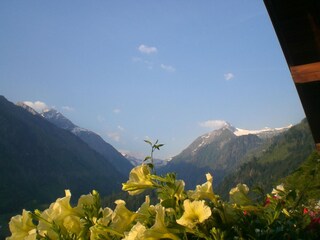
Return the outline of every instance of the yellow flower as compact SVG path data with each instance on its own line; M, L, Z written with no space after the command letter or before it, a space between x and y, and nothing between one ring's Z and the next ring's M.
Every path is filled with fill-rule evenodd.
M153 182L151 180L150 175L151 177L151 172L149 166L148 166L144 164L141 165L136 167L132 169L129 176L129 180L125 183L121 184L123 185L122 190L127 191L128 191L130 195L136 195L142 193L145 189L154 187L153 186Z
M275 187L277 188L275 190L274 187L271 193L277 197L277 198L281 199L281 196L279 195L283 195L285 190L284 187L284 186L285 185L281 184Z
M139 222L135 225L134 225L130 231L130 232L127 233L126 231L125 236L123 239L124 240L144 240L144 232L146 231L146 227L144 226Z
M155 222L153 226L149 229L146 230L144 234L144 239L148 240L152 240L165 239L179 240L179 239L175 234L171 233L169 229L166 227L165 220L165 208L163 207L160 204L155 206L156 216Z
M103 213L103 217L98 220L98 224L105 225L103 226L108 226L112 218L113 210L107 207L101 212Z
M80 217L72 215L68 216L63 220L63 225L68 232L73 233L80 233L83 227L80 221Z
M235 203L241 205L246 205L250 204L251 200L247 197L249 190L248 186L245 184L238 184L236 187L231 189L229 193L230 199L232 203Z
M212 184L213 178L211 174L207 172L206 176L207 182L201 185L197 185L195 191L188 191L188 196L189 198L197 200L202 199L209 199L215 202L216 201L216 197L214 193L213 194Z
M95 240L106 239L110 239L110 236L109 238L108 232L105 231L104 227L97 224L98 225L93 225L95 226L90 227L90 240Z
M154 205L150 205L150 198L148 194L145 198L145 201L141 206L136 213L137 213L136 221L137 221L144 224L148 223L151 218L151 216L155 215Z
M44 211L41 215L41 218L39 222L38 227L39 232L43 237L46 233L50 238L54 238L57 236L55 232L51 229L51 225L50 223L54 222L60 226L64 226L63 225L65 218L76 213L73 209L70 204L71 194L69 190L65 191L66 196L62 198L58 198L55 202L51 204L49 208Z
M204 222L207 219L211 216L211 210L209 207L205 205L205 201L204 200L192 202L188 199L184 201L184 212L181 218L177 220L177 223L186 227L191 228L195 227L196 224Z
M85 206L89 206L94 204L94 197L91 193L89 194L80 196L80 198L79 198L77 206L73 209L81 215L85 214L84 213L83 207Z
M111 228L109 226L110 221L111 223L113 211L109 208L106 207L102 212L103 214L102 219L101 217L98 221L94 222L95 224L94 226L90 227L90 239L92 240L101 239L100 235L101 236L102 236L106 239L110 239L109 233L117 233L121 235L121 234L117 232L113 232Z
M128 229L132 228L131 227L131 224L135 219L137 216L137 214L128 210L125 206L126 203L122 200L118 200L114 202L117 204L117 205L112 215L112 220L111 227L115 230L120 233L122 233Z
M25 210L23 210L22 215L19 215L12 217L9 223L9 227L12 235L9 237L5 239L10 240L17 240L22 239L27 240L36 239L36 233L35 226L32 222L32 220L30 216L29 217L29 212Z

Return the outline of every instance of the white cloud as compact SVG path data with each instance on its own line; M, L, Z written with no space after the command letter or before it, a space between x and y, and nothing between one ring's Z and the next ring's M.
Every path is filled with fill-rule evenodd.
M28 106L32 108L36 111L40 113L44 110L48 109L49 108L44 102L38 101L33 102L29 101L24 101L23 103Z
M119 124L117 128L119 129L119 130L123 132L124 131L126 130L121 126Z
M116 114L118 114L122 111L121 110L117 108L112 111Z
M221 128L227 125L228 123L226 121L222 120L207 120L209 121L205 121L198 124L202 127L213 129L213 130Z
M61 106L62 110L70 112L75 110L75 109L69 106L62 106L62 108Z
M161 64L161 68L166 71L169 72L175 72L176 69L172 66L163 64Z
M143 44L141 44L138 48L138 49L141 53L148 54L157 53L157 51L158 51L156 47L147 46Z
M233 73L228 73L224 74L224 77L226 81L227 81L231 80L235 77Z
M118 132L108 132L107 135L109 138L117 142L119 142L121 137L120 133Z

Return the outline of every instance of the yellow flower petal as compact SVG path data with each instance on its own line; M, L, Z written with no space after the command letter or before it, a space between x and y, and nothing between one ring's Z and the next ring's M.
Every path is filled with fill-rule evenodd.
M144 164L141 165L136 167L132 169L129 176L129 180L125 183L121 184L123 185L122 190L127 191L128 191L130 195L135 195L139 194L148 188L152 188L153 186L153 182L152 182L150 177L151 173L149 166L148 166Z
M212 175L209 173L207 173L206 176L207 182L201 185L197 185L195 190L193 191L188 191L188 197L195 200L204 199L209 199L214 202L216 201L216 197L213 191L212 185L213 179Z
M11 236L7 238L7 240L24 239L35 239L34 230L35 230L35 226L33 223L28 211L24 210L23 209L22 215L19 215L12 217L9 223L9 227L12 235Z
M124 240L144 240L144 232L146 231L146 227L144 226L139 222L135 225L134 225L130 231L131 232L125 233L125 238L122 239Z
M191 228L195 227L196 224L204 222L204 221L210 217L212 213L210 208L209 207L205 205L205 201L204 200L192 202L188 199L184 201L184 212L181 218L177 220L177 223L186 227Z
M118 200L114 202L117 204L117 205L112 215L112 222L111 227L117 231L122 233L123 232L129 229L130 229L132 223L135 219L137 216L137 214L127 209L125 205L126 203L122 200Z

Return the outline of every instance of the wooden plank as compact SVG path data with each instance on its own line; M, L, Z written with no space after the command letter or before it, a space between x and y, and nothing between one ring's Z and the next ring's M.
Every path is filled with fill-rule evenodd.
M305 83L309 82L320 81L320 62L316 62L314 63L307 64L296 66L291 66L290 68L291 74L295 83Z

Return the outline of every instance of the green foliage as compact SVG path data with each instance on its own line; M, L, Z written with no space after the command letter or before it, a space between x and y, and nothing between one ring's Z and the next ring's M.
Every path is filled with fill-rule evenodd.
M207 181L193 190L186 191L184 181L176 179L175 173L168 173L163 176L155 174L150 165L143 164L134 168L130 173L129 180L123 184L123 189L127 191L132 195L138 195L151 189L155 190L159 201L154 205L150 204L150 200L148 196L137 211L130 211L123 200L115 200L115 210L102 206L99 194L95 190L90 194L81 196L76 206L71 206L70 202L71 196L70 192L66 190L66 196L57 200L47 210L30 212L23 210L23 213L12 218L10 222L10 228L12 235L6 240L17 239L137 239L170 239L177 240L198 239L213 240L224 239L320 239L320 204L319 199L310 200L303 197L303 192L295 189L289 189L283 185L279 185L271 193L261 196L258 200L250 198L248 185L240 184L230 190L230 202L224 201L212 190L213 178L210 174L206 174ZM158 149L154 144L150 143L152 149L151 156L147 160L153 161L153 150ZM310 172L314 177L318 172Z
M318 152L313 152L305 162L295 171L293 173L282 180L289 188L294 188L300 192L301 196L307 199L320 198L320 156Z

